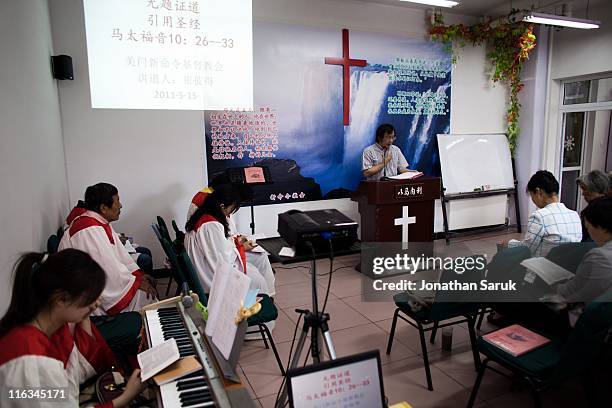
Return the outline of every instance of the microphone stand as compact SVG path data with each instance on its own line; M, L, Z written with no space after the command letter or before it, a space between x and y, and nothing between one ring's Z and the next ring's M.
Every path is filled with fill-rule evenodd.
M254 203L254 197L253 197L250 202L250 213L251 217L250 226L252 235L255 235L255 222Z

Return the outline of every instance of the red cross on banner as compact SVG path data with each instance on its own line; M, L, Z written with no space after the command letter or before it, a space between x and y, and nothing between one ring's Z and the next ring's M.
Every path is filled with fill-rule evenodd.
M356 66L363 67L367 65L367 60L350 59L349 54L349 33L348 29L342 29L343 50L343 54L342 58L326 57L325 60L325 64L336 65L343 65L343 108L344 113L343 118L343 122L345 126L349 126L350 104L350 66Z

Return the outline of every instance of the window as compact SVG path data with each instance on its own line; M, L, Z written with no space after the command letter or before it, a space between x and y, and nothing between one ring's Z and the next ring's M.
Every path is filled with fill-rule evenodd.
M589 95L590 81L581 81L577 82L566 83L564 86L564 93L563 104L566 105L583 103L587 103L589 100Z
M573 82L564 83L563 105L568 105L589 103L606 102L612 101L612 77Z
M612 162L610 148L612 144L612 77L607 77L576 81L569 81L562 84L562 105L559 110L562 116L561 171L561 186L560 199L568 208L580 211L587 204L580 196L581 191L576 184L576 179L582 175L596 169L606 171Z

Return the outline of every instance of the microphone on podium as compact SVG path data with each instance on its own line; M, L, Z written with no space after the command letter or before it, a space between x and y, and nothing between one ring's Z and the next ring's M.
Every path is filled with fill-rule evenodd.
M386 155L388 150L388 146L383 149L383 177L381 177L379 181L386 181L390 179L386 176Z

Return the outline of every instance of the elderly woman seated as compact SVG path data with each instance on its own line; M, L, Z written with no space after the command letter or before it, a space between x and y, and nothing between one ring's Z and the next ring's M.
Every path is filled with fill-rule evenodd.
M610 186L608 175L598 170L594 170L580 177L576 181L577 185L579 186L583 197L588 204L586 208L592 203L597 200L607 197ZM581 214L582 228L582 242L586 242L593 241L589 234L584 221L584 209Z

